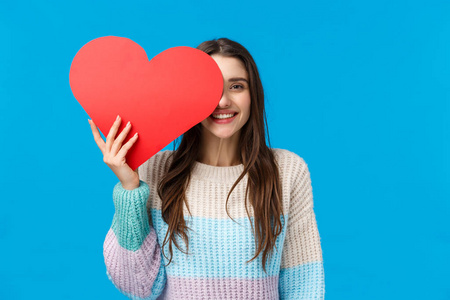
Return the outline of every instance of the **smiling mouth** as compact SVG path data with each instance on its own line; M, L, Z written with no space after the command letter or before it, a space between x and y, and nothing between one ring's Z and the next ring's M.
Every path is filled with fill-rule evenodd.
M211 114L210 116L211 118L219 120L232 118L238 114L237 112L233 114L215 114L217 115L221 115L224 117L214 117L214 114Z

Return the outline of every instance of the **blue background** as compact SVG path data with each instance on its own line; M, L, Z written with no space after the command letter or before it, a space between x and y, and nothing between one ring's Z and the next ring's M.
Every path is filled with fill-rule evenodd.
M168 48L182 45L195 47L202 41L224 36L242 43L252 53L259 68L266 93L271 147L290 149L304 158L310 168L317 220L322 241L327 299L450 299L449 274L450 234L449 230L450 190L450 1L444 1L266 1L242 2L220 1L146 1L132 2L110 1L2 1L0 7L0 68L1 134L0 283L0 299L125 299L107 279L102 252L103 241L113 218L112 190L117 181L115 175L103 162L101 153L94 142L86 113L71 93L68 77L71 62L78 49L94 38L110 35L128 37L142 46L150 58Z

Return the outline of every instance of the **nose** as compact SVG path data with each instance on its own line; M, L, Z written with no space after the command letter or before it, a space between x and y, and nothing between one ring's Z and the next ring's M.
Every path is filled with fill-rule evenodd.
M231 100L225 91L222 94L222 96L219 102L218 107L221 108L225 108L230 106L231 104Z

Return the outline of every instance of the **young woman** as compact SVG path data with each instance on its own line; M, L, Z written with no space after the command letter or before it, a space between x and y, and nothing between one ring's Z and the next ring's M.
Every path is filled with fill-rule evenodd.
M108 277L120 291L131 299L232 299L323 299L325 291L322 251L313 205L311 180L307 164L301 157L291 151L267 147L265 139L265 114L263 89L255 62L247 50L240 44L225 38L203 42L197 47L215 59L223 75L224 81L223 95L218 105L209 117L185 133L178 148L159 152L134 171L126 164L125 155L137 139L136 135L123 145L122 144L130 129L130 124L116 137L121 120L117 118L104 142L93 122L89 120L96 142L104 156L104 161L120 179L113 191L115 213L104 243L104 256Z

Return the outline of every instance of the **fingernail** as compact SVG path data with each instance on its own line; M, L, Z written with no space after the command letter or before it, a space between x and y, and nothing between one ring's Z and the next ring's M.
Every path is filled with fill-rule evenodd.
M130 125L130 121L129 120L126 126L129 126Z
M118 114L116 120L116 121L119 120L120 116Z

